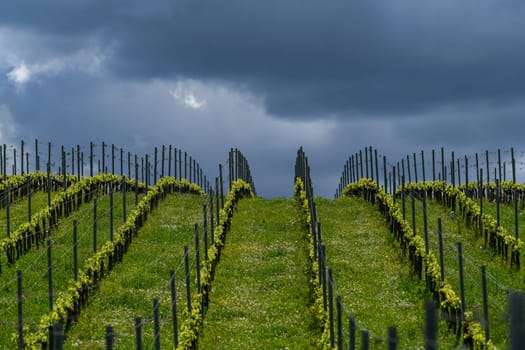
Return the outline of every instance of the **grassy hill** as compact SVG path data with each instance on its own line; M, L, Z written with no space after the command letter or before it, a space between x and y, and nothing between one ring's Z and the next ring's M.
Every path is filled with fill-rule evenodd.
M145 204L141 201L136 207L133 192L126 196L126 218L122 193L114 193L112 209L108 193L97 194L97 224L94 223L94 200L89 200L56 222L51 237L53 264L53 296L55 301L70 289L73 276L73 230L77 221L79 270L91 264L93 254L104 250L110 240L110 212L112 212L114 231L125 223L132 210L146 206L140 228L133 232L133 239L123 247L123 259L105 272L87 292L89 297L77 320L66 320L64 349L105 349L106 326L112 325L115 349L135 348L138 320L144 348L153 348L160 342L162 349L174 348L175 334L172 311L171 272L175 286L177 333L187 331L189 289L192 300L203 297L198 293L197 278L206 274L198 269L205 264L203 206L218 202L208 195L182 193L169 186L160 191L163 195ZM301 349L320 348L326 335L315 304L316 295L310 283L313 271L308 227L304 225L304 213L295 199L264 199L256 197L238 200L231 211L221 211L220 220L226 222L224 247L220 250L212 282L202 315L202 325L189 325L199 330L195 342L200 349L263 349L280 348ZM400 348L423 348L424 302L432 297L425 282L414 275L413 266L390 231L390 225L375 205L359 197L341 197L334 200L315 198L326 250L327 262L333 272L334 294L342 299L345 315L353 315L358 331L367 330L371 336L372 348L386 348L387 327L396 325ZM506 297L508 290L523 290L523 269L517 269L485 247L475 228L469 227L459 215L435 200L427 202L429 230L429 249L437 255L437 218L442 218L445 243L444 265L447 279L459 294L457 253L453 250L458 240L463 243L465 262L467 312L479 318L481 299L479 267L483 264L487 266L491 339L500 348L508 347ZM39 322L49 314L47 252L43 243L19 257L14 263L8 264L3 251L0 279L0 317L4 331L0 333L0 348L16 348L17 314L16 271L23 271L23 319L26 337L37 329ZM27 197L21 197L12 204L10 213L13 229L28 222ZM460 348L461 340L441 321L438 341L442 348ZM33 216L47 209L47 193L36 191L32 197ZM421 235L423 224L420 199L415 198L416 231ZM346 318L341 328L344 334L343 347L348 348L349 324ZM511 206L503 209L503 221L510 232ZM207 246L212 246L210 212L207 208ZM158 332L155 336L154 299L158 300ZM200 263L196 259L195 225L197 225ZM407 201L407 222L411 222L412 208ZM494 213L493 204L486 202L487 213ZM94 248L93 227L97 228L97 241ZM183 254L188 247L187 262ZM139 201L148 196L140 193ZM187 266L190 280L185 279ZM0 221L6 221L5 210ZM362 346L358 335L356 346ZM115 258L108 253L107 260Z

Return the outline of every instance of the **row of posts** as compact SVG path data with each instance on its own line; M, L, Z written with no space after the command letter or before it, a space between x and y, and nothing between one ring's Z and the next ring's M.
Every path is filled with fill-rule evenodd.
M216 184L215 191L211 190L210 195L209 202L203 206L203 234L202 238L204 257L204 261L208 261L208 249L213 243L213 233L215 229L220 223L219 211L224 205L222 178L222 165L219 165L219 175L216 179ZM176 272L173 269L170 273L171 307L171 313L173 332L173 345L176 349L179 343L179 321L177 317L177 298L175 276ZM184 261L185 279L186 309L188 314L192 312L191 281L191 268L189 260L190 250L188 246L184 246ZM196 288L198 293L202 295L202 290L200 277L201 263L201 239L199 233L199 225L195 223L194 230L195 260L196 270ZM158 299L154 299L153 303L154 325L154 350L161 350L160 325L158 311L159 306ZM135 318L136 350L143 350L142 331L142 321L140 317ZM115 342L115 336L112 326L108 325L106 328L106 349L113 349Z
M22 277L22 270L17 271L17 278L18 292L17 296L18 304L18 334L17 341L19 349L24 349L22 308L23 302ZM52 242L49 238L47 241L48 282L49 310L52 311L54 303L53 281ZM63 324L55 324L50 331L50 349L62 349L63 339ZM170 284L172 296L172 316L174 321L175 337L175 345L178 341L176 307L175 272L171 271ZM188 311L191 311L191 298L189 280L190 282L189 257L187 245L184 249L184 257L186 276L187 295ZM78 281L78 251L77 228L77 221L74 222L73 241L74 279ZM200 274L200 255L198 225L195 223L195 237L197 269L197 277L199 280ZM155 338L155 343L160 345L158 325L158 300L154 300ZM137 349L142 349L141 336L140 317L136 323L138 345L141 344ZM95 204L95 212L93 248L95 253L97 249L96 244L96 201ZM207 237L213 235L208 235L206 223L204 237L206 247L208 246ZM108 337L113 337L112 327L108 325ZM200 282L198 279L198 287L200 292ZM213 220L213 213L211 213L211 220ZM155 347L155 349L160 349L160 347ZM109 343L113 344L113 340Z
M0 196L0 201L1 205L5 208L6 214L6 229L7 237L9 238L11 234L11 221L10 208L13 202L12 193L16 191L24 191L27 195L28 204L27 207L27 218L29 223L32 218L32 200L33 184L32 179L28 178L27 181L15 189L10 189L7 185L3 192ZM47 173L46 188L48 196L48 207L52 206L51 205L51 193L53 190L53 186L49 170ZM67 182L64 183L65 188L67 188Z
M229 152L228 158L229 176L229 187L231 188L232 182L238 179L241 179L246 182L250 185L255 195L256 195L256 191L254 182L251 174L249 165L247 160L240 150L231 148Z
M10 208L12 203L12 199L10 195L11 191L7 186L1 200L6 212L6 227L7 237L9 238L11 234L11 221ZM29 223L32 218L32 200L33 184L31 179L28 179L25 183L20 186L26 187L28 204L27 207L27 219ZM122 195L123 216L125 221L127 216L126 213L127 209L126 204L126 193L128 192L126 181L123 177L121 184L120 183ZM47 176L46 186L48 197L48 207L51 207L51 192L54 190L51 182L50 174L48 171ZM112 210L113 212L113 203L114 189L113 185L110 185L109 196L110 194L110 211L111 223L113 220ZM135 206L138 202L138 197L139 193L138 182L135 182ZM95 219L96 221L96 211L97 201L95 198L94 203ZM112 224L111 229L113 228Z
M485 333L485 340L488 341L490 339L488 307L488 293L486 279L486 267L484 264L481 268L483 311L482 323ZM460 291L461 309L461 322L465 321L464 316L464 312L467 308L465 300L464 272L463 259L463 251L461 242L457 242L457 248L458 264ZM439 258L440 274L440 279L443 283L445 279L444 250L442 223L442 219L438 217L437 225ZM429 237L427 217L427 203L426 192L422 197L423 223L425 250L427 255L429 252ZM415 192L411 189L410 193L411 203L411 214L413 233L414 237L417 234L416 225ZM405 190L402 190L402 197L403 219L406 220Z
M215 190L210 189L209 203L203 205L203 243L204 259L208 261L208 249L213 243L213 232L220 223L219 211L224 205L222 178L222 165L220 165ZM171 304L171 314L173 323L174 347L178 346L178 339L177 298L175 280L175 271L172 270L170 274ZM17 341L19 349L24 349L22 307L23 303L22 284L22 272L17 270L18 292L18 336ZM62 349L64 337L63 325L59 322L49 329L50 340L49 349ZM191 313L192 309L190 280L189 246L184 246L184 257L187 311ZM53 309L54 295L53 291L52 262L52 241L48 238L47 243L49 311ZM201 293L200 271L201 267L199 225L195 224L195 231L194 236L197 283L197 291ZM160 326L158 310L159 308L158 299L154 299L153 305L154 323L154 339L155 349L160 349ZM78 280L77 228L77 224L75 220L73 237L74 280ZM138 350L143 349L142 338L142 320L138 316L135 320L136 342ZM97 251L97 202L95 199L93 209L93 252ZM106 330L106 349L113 349L115 342L115 335L112 325L107 325ZM110 191L110 240L113 240L113 191ZM243 166L239 167L239 171L249 174L249 169L246 161L242 160ZM126 218L126 207L124 203L124 221ZM123 201L126 201L124 186L123 191Z
M151 186L151 179L155 184L160 177L171 176L180 179L184 178L199 185L207 192L210 186L208 181L201 168L199 163L185 152L170 145L154 149L153 162L150 155L146 154L145 157L139 157L116 147L114 144L109 145L102 141L101 148L101 159L95 160L95 150L96 145L90 141L89 149L88 164L85 163L84 153L79 145L68 151L61 145L59 174L67 175L67 168L71 168L70 175L77 175L79 179L84 176L84 170L86 165L88 166L89 176L95 176L95 161L98 165L98 173L106 173L117 174L116 161L120 154L120 175L125 175L125 164L127 158L127 175L132 178L132 164L134 159L135 167L140 167L140 177L142 181ZM17 163L18 159L16 147L12 148L11 175L17 175L19 170L22 175L29 172L29 152L25 152L26 146L25 142L21 140L20 151L19 168ZM4 180L8 177L8 161L7 150L9 146L4 144L0 146L0 172ZM35 171L41 171L41 163L39 147L39 141L35 140L34 149ZM47 163L53 168L52 155L52 145L49 141ZM111 166L109 170L106 162L110 156ZM138 171L135 171L135 178L138 179Z
M188 162L188 156L186 152L183 154L181 150L173 149L171 145L167 148L162 146L162 158L160 172L160 177L171 176L172 162L172 154L174 155L173 162L174 167L173 172L175 178L185 178L192 182L200 185L207 194L211 191L211 187L199 164L190 156ZM10 208L11 202L10 190L7 186L5 190L2 194L3 200L0 200L6 211L6 227L7 237L10 237L11 231ZM51 169L52 165L49 161L46 166L47 172L47 184L48 206L51 207L51 193L53 190L51 179ZM28 221L31 221L32 209L32 183L30 178L27 183L22 186L28 186ZM237 158L242 160L242 166L237 166L236 169L240 169L242 176L246 174L248 179L253 184L247 163L242 155ZM66 190L68 185L65 169L65 152L62 146L62 163L63 189ZM156 184L157 179L157 148L155 148L155 162L153 179ZM135 154L135 179L139 179L138 160ZM131 178L131 157L128 151L128 172ZM221 199L222 197L222 167L220 167L221 191ZM135 197L135 202L138 202L138 186L136 186ZM148 155L146 155L146 169L150 168ZM93 160L93 144L91 143L90 159ZM142 179L144 179L144 162L142 162ZM5 152L6 148L4 144L4 154L3 166L6 164L5 157ZM36 140L35 144L37 155L38 153L38 143ZM146 170L146 182L150 177ZM165 154L166 148L169 155L166 159ZM92 168L90 168L90 176L93 176ZM121 157L121 173L122 171L122 163L123 157ZM51 143L49 143L49 152L51 151ZM114 145L112 145L112 153L114 153ZM165 160L168 166L165 170ZM39 167L39 162L37 162L37 171ZM49 160L51 159L51 153L49 153ZM79 169L84 169L79 164ZM106 148L103 142L103 150ZM77 157L80 162L81 156ZM22 142L22 149L25 144ZM122 191L124 196L126 191ZM81 149L77 147L78 152ZM7 174L4 170L4 176ZM106 159L104 155L102 159Z
M52 311L54 302L53 281L52 273L53 269L52 256L52 246L53 244L51 239L47 239L46 244L47 252L48 290L49 310ZM73 224L73 240L72 244L73 248L73 277L75 281L78 280L79 269L78 266L78 234L77 230L78 222L76 219ZM23 345L23 335L22 331L23 327L22 310L22 291L21 284L22 272L17 270L17 278L19 287L18 292L18 302L19 306L18 319L18 331L19 345ZM97 253L97 221L97 201L95 198L93 205L93 253ZM110 240L113 241L114 226L113 197L114 191L112 185L109 192L110 198ZM123 220L125 223L127 217L126 200L126 183L124 180L122 184L123 216ZM57 326L60 328L53 327L52 333L56 333L60 336L61 330L61 326ZM21 350L24 347L20 346Z
M488 341L490 337L488 306L488 296L486 276L486 268L483 264L481 267L481 279L483 306L483 314L481 322L485 332L485 340ZM457 241L458 268L459 272L460 290L461 310L466 310L464 279L463 256L462 243ZM438 220L438 237L439 251L440 273L442 283L445 276L443 250L442 223L440 217ZM426 253L429 254L429 243L427 217L427 200L425 191L421 199L423 210L423 217L424 237ZM478 179L478 190L480 201L480 217L483 212L483 169L480 169L480 173ZM410 192L413 234L416 235L415 195L413 188ZM401 195L403 219L406 220L406 196L404 176L401 176ZM500 219L499 208L501 193L500 182L496 180L497 187L496 189L498 225ZM322 258L319 260L320 268L326 260L325 249L323 244L321 243L318 254ZM322 242L321 234L321 226L318 222L317 229L317 240L313 241ZM328 269L328 288L329 290L328 295L330 296L331 273ZM483 234L483 227L481 219L479 225L479 236ZM516 197L514 194L514 203L515 213L517 213L517 204ZM326 278L320 273L319 279L322 281ZM464 315L462 312L460 321L465 322ZM312 214L312 222L315 217L315 210ZM485 230L485 243L487 243L487 236ZM323 296L326 288L323 284ZM311 231L315 232L315 226L313 226ZM516 223L516 239L517 237L517 221Z
M357 181L362 178L370 178L380 184L380 177L379 158L382 158L382 176L383 180L381 184L386 192L390 189L390 194L396 189L395 182L400 183L402 175L410 183L414 174L414 182L418 182L418 158L416 153L412 154L413 172L411 165L411 158L408 154L406 159L402 159L396 165L390 166L391 170L387 171L389 167L386 157L378 155L378 151L370 146L352 155L346 160L335 196L338 197L342 194L342 190L349 184ZM440 156L441 170L436 169L437 155L435 150L431 150L432 177L432 181L441 180L446 182L448 173L450 172L450 183L455 186L461 186L461 164L460 159L455 157L454 151L451 152L451 158L448 164L448 169L445 160L445 152L443 146L440 150ZM497 166L494 170L493 180L506 181L507 168L507 161L502 161L501 154L501 150L497 149ZM513 148L510 148L512 182L516 184L516 161ZM425 165L425 153L422 149L420 153L420 162L423 182L427 181ZM489 152L485 150L485 173L487 178L487 182L490 182L490 167ZM469 183L469 160L467 156L464 157L464 183ZM480 182L479 174L482 169L479 158L479 153L475 154L476 181Z
M324 308L328 309L330 321L330 345L334 348L334 330L332 298L333 290L333 282L331 269L326 266L326 249L322 241L320 222L315 225L315 203L310 202L312 222L312 231L316 245L315 254L319 264L319 280L322 285ZM379 174L377 150L365 149L365 162L362 151L350 157L345 164L338 188L336 192L336 197L340 196L345 186L364 177L373 179L379 183ZM525 298L521 293L510 293L509 302L511 313L510 339L511 349L522 349L525 345L525 318L524 314ZM485 332L485 341L490 340L490 333L488 309L488 296L485 266L481 266L481 281L483 305L483 314L481 322ZM433 312L427 312L426 339L426 349L438 349L436 340L437 319L432 321ZM466 310L463 263L463 256L462 243L458 242L457 247L460 287L461 310ZM494 171L494 177L496 184L497 221L500 225L500 215L499 208L501 196L501 182L502 174L501 151L498 149L498 172ZM445 272L444 267L442 227L441 219L438 219L438 232L440 273L441 281L444 281ZM400 168L397 164L397 169L403 169L397 172L397 181L402 183L402 189L401 194L403 218L406 219L406 210L404 185L406 172L403 159ZM480 209L483 210L483 169L479 167L479 159L476 153L476 162L478 190L480 201ZM425 249L428 254L428 232L425 194L422 199L424 227ZM338 334L337 349L341 348L339 324L341 324L340 316L340 298L336 296L336 306ZM389 175L390 185L390 192L394 193L396 186L396 166ZM414 192L411 190L412 224L416 235ZM515 190L513 196L515 215L515 234L518 238L517 209L517 196ZM301 177L307 178L309 174L306 158L301 162L305 165L299 167ZM353 337L355 322L350 317L350 349L355 348ZM515 184L516 176L514 150L511 148L512 179ZM452 159L450 165L452 185L455 185L454 151L451 153ZM436 181L435 151L432 151L432 179ZM447 174L444 158L444 152L442 147L441 152L441 174ZM383 170L384 188L387 189L386 160L383 156ZM426 181L424 154L422 150L421 158L423 181ZM465 156L465 180L468 184L468 158ZM415 181L418 181L417 175L416 154L413 155ZM457 171L458 185L461 185L460 168L460 163L458 158ZM407 157L407 172L411 183L410 170L410 158ZM486 155L487 175L489 167L489 156L487 150ZM390 328L389 333L389 350L391 334L395 334L395 329ZM503 180L505 181L506 166L503 162ZM363 339L362 343L363 348L367 346L369 340ZM480 219L479 233L483 235L483 227ZM427 308L434 308L433 302L427 302ZM463 311L461 322L465 321ZM371 155L375 154L375 164ZM296 164L296 175L298 170ZM307 180L305 184L311 182Z
M370 147L364 149L365 160L363 165L363 150L349 157L345 164L344 168L336 194L336 198L341 196L343 189L350 183L355 182L364 177L372 179L379 183L378 152ZM401 160L401 169L398 162L397 166L393 166L387 180L387 161L385 156L383 156L383 178L384 182L383 187L386 192L389 188L391 194L395 197L395 192L399 183L407 181L406 175L408 172L408 183L412 182L410 167L410 157L407 156L407 172L406 174L404 160ZM502 172L501 151L502 150L498 149L498 171L494 170L494 178L496 185L496 205L497 209L496 220L499 227L500 224L500 213L501 191ZM483 215L484 169L479 166L478 154L476 152L476 179L478 186L478 194L481 213ZM516 189L513 189L512 195L512 199L514 207L514 228L515 238L519 238L519 215L518 204L520 195ZM512 182L516 184L516 169L515 164L514 149L511 148ZM455 178L454 161L455 157L454 152L451 152L451 160L450 164L452 185L455 185ZM425 172L425 164L424 151L421 151L421 165L423 176L423 182L426 181ZM435 151L432 149L432 166L433 180L436 180ZM446 175L445 157L443 148L441 148L441 155L442 173ZM465 155L465 183L469 183L468 163L468 159ZM413 158L415 181L418 182L417 171L416 154L414 153ZM457 175L458 185L461 186L461 176L459 171L460 167L459 159L457 159L458 165ZM489 168L489 152L486 150L486 169L485 174L488 174ZM483 234L482 222L480 218L479 225L480 234ZM505 161L503 164L503 177L505 174ZM464 191L470 195L468 186ZM374 164L372 156L375 155L375 162ZM487 183L491 180L487 176ZM505 176L502 181L506 181ZM366 169L363 173L363 168Z
M316 205L313 199L313 190L311 185L310 172L308 164L308 160L301 147L298 152L295 168L295 177L301 178L304 183L310 210L311 224L310 229L313 237L314 251L314 259L319 265L317 280L322 291L323 307L328 314L329 326L329 340L331 348L343 349L345 341L345 336L343 333L343 315L348 319L348 348L352 350L356 349L358 325L356 321L345 307L340 296L335 294L335 286L331 268L327 265L326 247L323 241L321 224L317 219ZM437 349L437 318L435 305L432 301L426 302L426 326L425 339L426 349ZM387 342L389 350L395 350L399 341L395 327L389 327ZM370 332L365 329L361 329L360 333L361 339L361 349L366 350L370 348Z
M319 282L322 286L323 296L323 307L329 312L330 328L330 346L335 347L334 314L334 286L331 268L326 265L326 248L322 240L321 229L321 222L312 221L312 227L318 226L314 237L316 257L319 264ZM335 297L336 308L335 321L337 325L337 348L341 350L343 345L342 324L342 315L344 310L349 320L349 339L350 349L355 349L355 339L356 323L344 308L340 296ZM23 349L22 290L22 272L17 270L18 292L18 322L19 348ZM175 272L171 271L170 283L172 298L172 312L174 332L174 346L178 345L178 334L176 310L177 306L175 284ZM482 266L483 310L486 340L490 339L488 323L488 310L485 266ZM188 313L191 311L190 270L188 246L184 246L184 259L186 280L186 297ZM52 273L51 240L47 240L48 274L49 302L49 310L53 309L53 283ZM197 285L197 291L201 293L200 276L200 247L199 226L195 223L195 250ZM458 244L458 251L462 310L466 309L465 300L461 242ZM77 229L77 223L75 220L73 239L74 263L74 278L78 280ZM213 236L208 234L208 218L206 205L203 209L204 217L204 245L205 259L207 260L207 248L213 242L208 242L208 238ZM441 221L438 219L440 252L441 279L444 280ZM389 349L395 349L397 342L396 329L392 326L389 330ZM60 326L54 326L52 336L57 337L50 344L59 344L62 335ZM160 329L155 321L155 349L160 349ZM141 339L140 319L136 320L138 350L142 348ZM362 337L362 349L368 349L368 332L364 329L361 333ZM158 322L158 300L154 300L154 319ZM427 336L428 339L435 341L436 330L432 328ZM212 231L214 224L213 209L210 209L210 220ZM435 317L435 310L429 313L430 318ZM213 200L210 200L210 208L213 208ZM109 325L107 330L113 330ZM112 331L107 336L112 337ZM109 344L113 344L113 340Z

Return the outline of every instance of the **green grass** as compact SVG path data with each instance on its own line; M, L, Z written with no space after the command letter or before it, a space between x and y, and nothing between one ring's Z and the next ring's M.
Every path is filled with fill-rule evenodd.
M481 266L485 264L487 272L487 281L489 312L489 323L491 339L499 348L508 348L507 295L507 290L524 290L525 273L523 265L520 270L511 268L507 262L485 245L484 237L479 236L479 228L467 226L461 216L433 200L429 200L427 204L429 239L429 248L439 257L437 222L438 218L442 218L443 232L445 278L451 283L459 298L460 294L457 242L462 242L464 273L466 311L479 315L480 320L483 311L482 292ZM419 235L424 236L422 202L416 199L416 226ZM407 196L407 221L411 223L411 207L410 200Z
M500 224L505 230L513 236L515 232L515 221L514 204L500 204ZM518 224L519 238L525 241L525 215L522 209L521 211L522 204L520 201L518 204ZM497 206L495 201L491 201L484 197L483 202L483 209L484 213L491 215L495 220L497 217ZM475 200L479 205L479 199Z
M82 310L78 322L68 331L64 349L104 349L105 325L112 325L116 334L115 349L131 349L135 347L134 317L142 317L144 349L153 348L153 299L158 297L160 306L161 330L160 337L162 348L173 347L173 338L170 308L170 270L176 270L177 299L179 324L181 324L183 311L186 307L185 278L183 260L184 246L192 244L194 235L194 223L202 223L202 207L206 199L198 195L176 193L168 195L150 215L129 248L122 263L117 265L107 277L101 281L99 290L90 297L89 306ZM196 269L194 256L195 250L193 245L190 251L191 277L191 289L195 291L195 273Z
M16 277L16 271L21 269L23 284L23 317L24 325L31 329L35 328L43 315L49 311L47 276L47 251L43 244L38 248L34 248L22 257L12 266L3 265L0 277L0 316L2 331L0 335L0 348L12 348L17 345L10 339L12 334L16 332L17 318L17 311L16 294L17 290ZM55 300L60 291L67 287L67 281L73 277L73 223L77 219L78 251L79 270L83 268L84 261L93 254L93 203L85 203L76 211L68 217L60 220L57 227L52 233L53 287ZM98 229L97 242L98 249L109 239L109 194L98 200L98 214L97 225ZM114 200L114 225L115 229L123 222L122 195L115 193ZM126 198L128 214L134 204L134 196L128 194Z
M355 318L359 329L365 329L370 332L371 342L375 347L386 348L386 335L389 326L396 326L399 339L399 349L420 349L424 343L423 329L424 325L424 301L432 298L424 283L413 272L413 268L388 229L385 220L376 207L361 198L352 198L342 197L336 200L316 199L319 220L322 224L322 233L326 247L328 263L332 269L336 289L333 296L340 295L349 315ZM457 346L455 337L446 331L444 324L440 324L440 345L444 348L453 348ZM348 316L344 315L343 320L345 349L348 345ZM361 338L358 330L358 349Z
M28 209L28 205L29 201L27 195L26 197L20 198L11 203L9 210L10 212L10 227L12 233L23 223L29 222ZM47 191L36 191L32 193L31 202L31 213L34 214L41 210L46 208L48 203L47 200ZM7 217L6 208L2 208L0 211L0 239L7 237ZM54 195L60 192L51 192L51 199L53 199Z
M306 234L300 223L300 215L294 201L289 199L279 199L267 200L257 198L241 200L233 217L232 228L227 237L210 295L210 305L204 320L204 327L199 339L199 349L304 349L315 348L320 335L313 318L309 311L310 295L308 282L305 272L308 262Z
M280 348L301 349L316 348L321 332L309 309L312 299L306 274L308 263L306 233L300 223L300 214L292 199L242 199L238 204L212 287L209 307L199 339L200 349L269 349ZM103 280L74 325L67 332L65 349L104 349L105 325L113 325L116 335L115 349L135 348L134 317L142 317L144 349L153 347L153 298L160 298L162 348L172 347L173 338L170 305L169 272L176 269L177 300L179 325L183 321L186 305L183 253L183 245L190 245L191 291L195 292L194 223L202 223L202 207L206 197L175 193L167 197L152 214L131 245L122 262ZM359 198L340 198L336 200L316 198L319 219L322 223L329 265L332 269L336 287L334 294L342 297L347 312L355 318L359 327L370 331L372 348L386 348L387 326L397 326L401 349L418 349L423 347L424 301L431 298L424 282L418 279L376 207ZM493 342L500 348L508 348L507 290L524 290L525 268L517 270L487 248L476 227L467 227L462 218L435 201L428 201L429 248L438 256L437 217L442 218L445 244L444 264L447 279L459 295L459 278L456 242L463 242L467 311L481 316L482 306L480 265L485 264L488 272L489 322ZM23 270L24 304L24 325L32 330L48 310L46 249L42 246L21 257L13 266L6 266L4 257L0 277L0 348L15 348L12 336L16 331L16 270ZM73 222L78 221L79 269L93 253L93 202L84 205L69 217L61 220L52 235L54 266L53 270L55 298L73 275L73 253L72 244ZM98 199L97 250L109 239L109 194ZM10 208L12 232L27 219L27 199L18 199ZM510 232L514 232L514 209L512 205L501 205L501 224ZM440 348L459 348L456 339L440 321ZM114 193L114 230L122 223L122 194ZM47 206L47 192L33 192L33 214ZM417 232L423 237L422 202L416 200ZM496 204L484 200L484 212L496 216ZM344 348L347 348L348 319L343 316ZM0 234L5 234L5 208L0 214ZM134 193L127 193L128 214L134 206ZM407 198L407 221L411 224L411 205ZM520 228L525 227L525 221L520 210ZM201 261L205 257L201 241Z

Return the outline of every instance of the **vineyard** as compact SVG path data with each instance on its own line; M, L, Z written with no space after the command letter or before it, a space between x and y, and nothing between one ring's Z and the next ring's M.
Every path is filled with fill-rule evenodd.
M217 176L207 177L198 162L184 151L170 145L155 148L153 153L139 156L107 144L58 149L48 143L46 162L41 159L38 140L30 152L25 144L0 147L0 349L444 349L525 349L525 311L523 258L525 186L517 181L518 173L514 149L459 157L442 150L410 155L393 164L371 147L348 156L333 200L315 196L308 159L302 148L298 150L289 198L265 199L258 197L247 158L237 149L230 149L226 163L217 165Z

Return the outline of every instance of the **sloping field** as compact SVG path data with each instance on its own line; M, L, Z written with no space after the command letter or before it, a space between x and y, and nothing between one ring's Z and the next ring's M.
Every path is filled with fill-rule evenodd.
M210 305L205 318L203 330L199 340L199 349L304 349L315 348L320 332L315 325L313 316L309 313L310 295L305 268L308 262L308 255L306 233L300 223L299 213L294 201L290 199L279 199L267 200L257 198L241 200L233 217L232 226L227 238L210 295Z
M500 225L504 228L510 233L515 234L515 208L513 204L500 203ZM523 209L523 203L521 200L518 204L518 235L522 240L525 239L525 217ZM483 211L487 214L491 215L495 220L497 217L497 205L494 200L490 200L485 197L483 199ZM479 198L475 201L479 202Z
M16 276L16 270L22 271L23 293L23 315L24 325L29 329L34 329L43 315L49 311L48 292L48 265L46 245L41 244L20 257L13 265L3 267L0 282L2 286L0 295L1 317L4 329L0 336L0 347L9 348L16 345L11 335L16 333L17 317L16 293L17 289ZM94 242L93 229L94 225L93 202L83 204L69 216L60 220L50 236L52 261L53 285L54 299L67 288L68 281L73 278L74 258L73 242L74 222L77 221L77 249L79 269L82 269L87 258L93 254ZM97 240L96 245L98 250L110 237L110 195L106 195L98 198L97 209ZM123 202L115 193L113 212L114 228L123 222ZM128 214L134 205L134 196L128 194L126 199Z
M108 173L81 179L72 194L53 192L57 205L47 208L47 192L34 191L30 221L27 198L21 191L8 209L12 232L20 227L19 234L6 235L7 209L3 206L0 218L3 233L0 266L0 348L50 348L50 343L64 341L64 349L337 349L437 349L464 349L464 341L475 348L500 349L511 347L508 301L509 291L524 291L523 242L514 238L514 206L507 204L501 205L501 228L491 224L495 215L495 201L483 199L484 216L479 219L479 207L459 189L440 182L406 183L404 219L400 194L394 199L369 177L356 180L357 165L352 162L354 179L350 182L348 165L334 200L314 197L307 159L300 148L295 167L294 198L264 199L256 196L247 162L239 151L231 149L227 163L221 165L213 188L190 159L190 181L163 176L153 187L125 187L128 191L110 194L123 178ZM460 269L458 241L462 246L465 304L460 303ZM488 322L485 318L481 271L483 265L486 269ZM428 253L424 242L423 201L425 194L428 225ZM439 258L438 217L442 220L443 264ZM17 298L17 270L22 271L22 294ZM52 269L48 269L47 241L52 247ZM521 201L518 220L520 228L525 226ZM478 233L480 221L486 228L488 239ZM74 258L78 257L79 274L75 279ZM48 290L49 271L53 272L51 295ZM486 324L490 330L490 342L485 341ZM75 221L78 239L74 246ZM55 304L50 312L49 295ZM440 267L444 268L444 280L440 278ZM182 175L182 160L177 164ZM17 337L22 322L22 337ZM152 178L157 178L157 164ZM43 235L51 227L51 235ZM64 334L56 330L64 326Z
M326 249L327 261L333 272L333 277L336 288L334 295L340 295L348 313L356 320L358 331L365 329L369 331L371 337L378 346L386 347L386 335L389 326L396 326L399 340L399 349L418 348L424 345L423 327L424 323L424 301L432 298L424 282L414 274L413 268L390 232L383 217L376 207L363 199L354 197L341 197L335 200L317 198L316 202ZM455 336L446 331L442 324L439 344L452 349L458 345ZM344 334L348 333L347 322L343 322ZM356 345L361 346L359 336Z
M13 232L22 224L30 221L29 218L29 200L27 196L16 200L11 204L9 209L11 232ZM31 215L47 207L48 203L48 194L44 191L34 191L31 196ZM2 208L0 215L0 233L1 237L6 237L7 216L6 209ZM51 192L51 199L52 200L57 192Z
M146 224L141 228L126 254L122 263L117 265L108 277L101 281L97 293L93 295L89 306L82 310L79 321L68 331L64 349L104 349L106 325L112 325L115 333L115 348L130 349L135 348L135 318L139 316L142 320L143 343L145 348L152 348L154 342L153 319L153 298L159 299L159 316L162 321L160 337L163 348L171 348L173 344L173 332L170 305L170 270L176 270L176 282L179 305L178 318L180 319L186 306L184 293L185 289L184 264L184 246L192 244L194 231L194 223L202 222L202 207L206 198L198 195L173 193L167 196L148 218ZM190 257L192 265L191 275L195 276L195 259ZM195 288L194 282L191 288Z
M460 295L459 260L458 256L457 243L462 242L463 271L464 277L466 313L483 324L483 303L481 265L486 266L490 339L499 348L508 348L508 315L507 302L508 292L512 290L522 290L525 273L523 268L510 267L508 262L485 245L484 236L480 236L478 227L474 227L467 225L459 213L454 212L435 200L427 200L427 215L429 238L429 249L439 255L438 229L437 220L441 217L442 225L445 278L451 283L455 291ZM419 234L423 237L424 225L423 218L422 201L415 199L416 227ZM411 199L407 197L407 221L411 222L412 213L411 204ZM510 207L506 207L505 212L509 212Z

